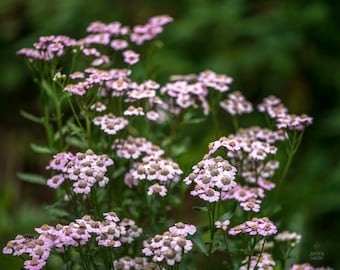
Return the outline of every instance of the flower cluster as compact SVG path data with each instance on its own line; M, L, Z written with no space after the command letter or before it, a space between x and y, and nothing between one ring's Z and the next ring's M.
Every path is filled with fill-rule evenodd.
M187 234L193 235L196 231L195 226L182 223L178 223L165 232L161 235L157 235L147 240L143 241L143 245L144 247L142 251L146 256L151 256L153 261L157 263L164 263L167 265L173 265L177 262L181 261L183 254L188 252L192 249L193 245L191 240L186 239Z
M39 38L39 41L33 44L34 49L28 48L24 48L19 50L16 54L24 55L30 59L31 61L34 60L50 61L65 54L66 49L80 44L76 40L66 36L60 35L55 36L54 34L50 36L43 36Z
M300 115L290 114L288 113L288 109L283 105L280 99L274 96L270 96L265 98L262 103L258 105L258 109L262 112L266 112L270 118L276 119L276 125L278 129L285 129L298 131L302 131L306 127L312 124L313 118L304 114Z
M110 135L114 135L119 131L125 128L128 124L128 120L122 117L118 117L110 113L110 114L105 115L101 116L98 116L93 119L93 123L98 126L100 126L101 130Z
M58 196L59 201L53 206L67 212L63 223L53 226L45 224L35 230L38 236L18 236L4 247L3 252L24 258L24 268L30 270L41 270L52 253L64 252L68 255L78 253L80 260L65 256L64 267L91 269L178 269L184 255L190 251L196 243L200 252L208 255L209 263L215 250L229 253L226 261L228 268L251 269L275 269L276 244L287 255L300 240L301 235L284 231L278 234L276 225L267 217L253 217L261 214L262 201L276 185L280 188L293 156L302 138L302 130L311 124L313 119L306 115L289 114L287 109L277 97L271 96L265 98L257 107L258 111L268 114L266 118L274 128L254 126L238 128L241 115L253 112L254 107L240 91L233 92L223 99L233 80L227 75L208 70L193 74L171 76L169 82L162 84L135 73L146 66L148 58L142 55L141 45L157 37L163 30L163 26L173 20L169 15L151 17L146 24L129 27L118 22L106 23L97 21L88 25L86 36L78 40L63 36L42 36L32 49L23 48L17 53L27 57L32 70L39 75L36 79L47 105L42 118L48 140L48 151L55 153L55 147L61 153L55 154L46 169L53 170L53 176L47 180L47 186L56 189L60 186L65 192L64 201ZM167 153L175 153L179 137L174 138L177 129L190 122L196 123L196 115L208 115L211 109L219 106L232 116L235 132L210 143L208 153L196 164L192 166L192 171L180 182L183 172L178 164L170 157L164 157L165 151L148 139L168 146ZM185 191L179 184L193 185L190 194L204 201L206 207L195 207L202 212L207 212L209 225L198 232L192 242L189 237L197 232L196 226L179 222L168 228L167 213L179 200L174 191ZM276 183L274 177L281 163L274 158L282 145L287 145L288 158L281 178ZM107 185L109 181L108 167L115 163L120 166L113 175L118 185ZM89 215L74 219L86 213L98 214L105 211L103 220L95 220ZM136 219L120 218L111 210L129 213ZM293 265L291 269L318 269L307 264ZM66 100L73 115L69 117L62 113ZM231 253L242 239L244 255L239 252ZM63 67L61 58L72 61L71 70ZM106 154L98 155L85 147L91 147L100 153L112 149ZM137 224L144 222L149 231L143 232ZM143 239L143 249L133 242L138 238ZM81 149L75 154L67 152L71 146ZM153 136L147 137L156 125L159 129ZM217 115L214 110L213 118L217 121ZM275 249L272 255L268 253L271 248ZM183 262L185 269L192 267ZM205 240L210 231L210 241ZM190 261L201 261L191 257ZM91 125L97 126L94 132ZM104 188L97 190L96 185ZM159 134L164 131L171 134ZM229 247L228 240L233 241ZM287 140L287 144L279 143Z
M11 254L15 256L20 256L26 254L32 258L24 262L25 269L32 270L38 270L43 268L51 252L52 248L57 248L61 250L70 246L76 247L84 245L88 243L92 236L95 237L98 246L114 247L118 247L125 243L130 243L136 238L140 236L142 232L141 228L137 227L134 221L126 218L122 220L113 212L104 213L104 221L95 221L88 214L66 225L57 224L56 226L52 226L45 224L35 230L40 235L36 238L34 237L25 237L19 234L14 240L10 240L4 248L2 253Z
M245 98L239 90L228 95L229 98L224 100L220 102L220 106L230 114L233 115L239 115L243 114L250 113L253 111L253 107L251 103L245 99Z
M114 261L113 264L115 270L128 270L133 269L137 270L150 269L150 270L155 269L165 270L166 268L161 267L154 262L149 262L147 258L145 257L138 257L132 258L128 256L126 256Z
M84 153L77 152L75 155L69 152L64 152L56 154L47 167L47 169L53 169L59 173L48 179L47 184L50 187L55 189L64 183L66 179L70 180L72 183L74 193L87 194L91 191L91 187L97 183L102 187L108 183L109 179L104 174L108 171L107 167L112 165L113 161L106 155L95 155L92 150L88 150Z
M293 264L290 268L290 270L333 270L333 268L329 267L315 267L311 265L308 263L305 263L301 264Z
M265 236L273 235L277 233L277 229L273 222L268 219L267 217L261 218L256 218L256 217L251 220L245 222L230 229L229 232L230 235L236 235L242 233L246 233L252 236L258 235Z
M154 194L158 194L162 196L166 195L167 190L166 186L167 186L174 182L178 182L180 179L180 175L183 173L178 164L168 158L163 158L159 156L155 155L145 156L142 160L142 162L135 162L132 167L130 171L125 175L125 183L130 187L138 185L140 180L147 180L153 182L158 181L149 187L148 192L149 195Z
M24 261L24 265L25 269L41 269L45 266L47 258L49 257L53 244L52 240L42 235L36 238L33 236L29 236L17 235L14 240L10 240L7 244L3 249L3 254L12 254L15 256L21 256L26 253L31 258Z
M143 155L143 154L147 156L160 156L164 154L164 150L163 150L158 146L153 144L145 138L128 136L126 139L116 139L113 144L111 148L116 149L117 153L117 156L127 159L137 159Z
M228 227L229 223L230 225L230 220L219 221L219 220L215 222L215 227L218 229L222 229L220 230L226 231Z
M251 257L249 261L249 257L245 258L242 262L242 267L241 265L240 270L250 270L261 269L272 270L276 264L274 260L271 255L272 254L266 253L265 252L263 253L258 255L252 256Z
M276 131L272 131L268 129L255 126L245 129L240 129L236 134L232 134L227 137L223 137L209 144L209 149L208 156L211 156L221 149L225 152L230 162L239 172L240 180L234 188L222 193L222 200L233 199L239 202L244 211L260 212L261 200L265 197L265 191L270 191L275 187L275 183L268 180L274 176L275 171L279 168L279 161L268 159L277 152L276 143L286 139L285 133L280 130Z
M208 92L208 88L222 92L229 90L229 86L228 85L232 82L232 78L226 75L222 74L217 74L211 70L207 70L202 72L197 75L192 74L185 76L181 76L177 75L172 77L173 82L167 84L161 88L161 93L165 94L171 97L172 101L169 105L170 107L170 111L176 114L180 113L184 109L191 107L198 108L197 102L199 101L203 110L204 114L207 115L209 111L209 107L207 99Z
M273 248L275 244L274 241L267 241L267 239L263 238L256 242L256 244L254 250L258 252L261 252L269 250Z
M261 188L252 187L244 186L237 184L237 186L233 189L232 189L227 192L223 193L222 198L222 200L233 199L239 202L241 207L245 211L249 211L258 212L260 211L261 199L263 199L265 195L263 189Z
M132 65L139 61L139 55L129 48L128 50L129 44L128 38L134 44L139 45L143 44L145 41L154 39L159 34L163 31L163 26L173 20L170 16L164 15L161 15L150 18L147 24L134 26L132 30L129 26L124 26L119 22L114 22L107 24L100 22L92 22L87 28L88 35L78 40L72 39L66 36L53 36L55 35L41 37L37 43L34 43L34 49L26 48L21 49L17 53L25 56L32 60L50 61L65 54L65 48L70 47L79 47L84 55L93 57L92 65L97 66L110 61L108 56L101 53L96 47L96 45L109 45L113 50L118 51L124 50L123 53L125 63Z
M193 196L197 196L202 199L209 202L215 202L221 199L222 192L226 192L234 188L236 185L235 177L236 173L236 168L231 165L228 161L223 159L223 158L219 156L215 158L206 158L202 160L197 164L192 167L193 171L183 180L185 184L189 185L194 182L195 184L194 190L189 193Z
M284 231L279 233L273 238L277 241L280 242L288 242L292 244L296 244L300 242L302 236L294 232Z

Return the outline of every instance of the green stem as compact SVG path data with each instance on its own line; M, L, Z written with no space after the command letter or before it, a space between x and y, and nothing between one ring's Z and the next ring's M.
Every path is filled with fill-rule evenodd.
M83 110L85 115L84 114L86 126L86 135L88 142L88 147L91 148L92 144L91 135L92 131L91 133L91 122L89 118L88 111L87 107L85 105Z
M52 128L51 130L50 122L49 107L48 105L44 105L44 109L43 126L44 126L46 135L49 148L52 149L54 148L53 137Z
M249 270L251 265L251 260L254 253L255 248L256 244L256 238L251 238L249 242L249 252L248 259L247 270Z
M63 249L64 249L63 256L64 263L66 266L66 270L67 270L71 269L69 268L69 264L70 258L68 250L65 246Z
M63 127L62 123L62 119L61 104L57 99L57 97L56 96L55 102L56 106L56 110L57 124L59 136L59 149L57 150L62 151L63 149L63 140L62 127Z
M208 263L209 263L212 252L213 243L215 232L216 232L214 224L215 220L215 210L216 204L215 202L211 204L210 202L208 205L208 216L209 220L210 238L210 242L208 254Z
M304 133L303 131L301 132L295 131L288 136L292 138L289 138L288 153L287 161L284 168L283 172L278 182L278 186L276 192L277 193L278 193L282 186L287 175L292 162L293 158L296 153L299 146L302 140L303 134Z
M81 130L85 130L85 129L82 124L75 109L71 99L71 96L68 96L67 99L73 115L75 119L77 124L78 124L79 128L83 129Z
M227 257L228 263L230 268L227 269L234 269L234 265L232 259L229 247L227 239L227 232L223 230L223 238L225 245L225 252L227 253Z
M265 244L265 236L263 239L262 247L261 245L261 250L258 256L256 263L254 267L255 270L261 258L262 254L264 250Z
M81 246L83 245L79 245L79 252L81 259L82 264L84 269L87 270L91 270L92 268L87 256L86 252L85 252L83 247Z
M232 118L234 130L235 134L237 132L239 128L239 124L238 120L237 115L233 115Z

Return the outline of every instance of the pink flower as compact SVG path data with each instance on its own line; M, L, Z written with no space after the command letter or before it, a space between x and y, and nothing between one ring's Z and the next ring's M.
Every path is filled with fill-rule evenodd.
M49 179L48 178L47 185L50 187L55 189L59 187L64 181L65 179L63 175L64 174L57 174L59 175L55 175Z
M298 234L294 232L284 231L276 235L274 239L279 242L290 242L295 244L299 243L301 239L301 235Z
M219 200L220 200L220 192L217 191L211 188L207 188L198 194L198 197L206 201L211 202L215 202Z
M264 252L262 254L256 255L251 257L249 261L249 257L247 257L242 261L242 265L240 268L240 270L246 270L250 269L251 270L260 269L272 270L275 268L274 267L276 264L271 254Z
M73 189L75 193L86 194L88 194L91 190L91 184L83 180L80 180L76 182L73 185Z
M78 71L76 72L75 72L69 75L70 78L73 79L80 79L85 78L85 76L83 72Z
M197 196L206 201L213 202L217 201L221 199L221 192L226 192L232 189L237 186L235 179L236 172L236 168L231 165L228 161L223 159L223 158L219 156L215 158L206 158L202 160L198 163L192 167L193 172L183 180L185 184L190 184L193 182L196 184L194 189L189 193L193 196Z
M152 17L148 20L149 22L150 23L156 25L164 25L173 21L173 18L168 15L159 15Z
M141 107L137 107L137 108L132 105L130 105L127 110L124 111L123 114L129 116L142 116L144 115L143 108Z
M187 236L188 234L193 235L196 231L196 226L189 224L185 224L182 222L177 222L179 223L175 223L175 225L169 228L169 231L178 235L180 235Z
M143 247L142 251L146 256L150 256L154 262L159 263L163 262L171 266L175 264L176 262L180 262L182 258L183 254L188 252L192 249L193 245L191 240L186 239L184 235L179 234L179 235L174 232L167 231L160 235L155 235L154 237L147 240L143 241Z
M111 41L110 45L113 49L118 50L122 50L128 47L128 42L125 40L120 39L116 39L112 41Z
M123 54L124 58L124 62L126 62L128 64L132 65L136 64L139 60L139 54L136 53L132 50L126 50L128 51L124 51Z
M229 220L219 221L219 220L215 222L215 223L216 228L223 229L221 230L226 231L228 226L230 223L230 221Z
M308 263L303 263L305 264L293 264L290 268L290 270L315 270L315 268Z
M99 112L105 111L107 109L106 105L99 101L95 103L90 106L90 109Z
M237 91L229 95L229 99L224 100L220 102L220 106L230 114L233 115L239 115L247 113L251 113L253 110L252 104L248 101L245 98L241 93L240 91Z
M45 260L41 260L37 258L33 258L30 260L26 260L24 261L24 265L25 269L30 270L39 270L43 268L46 264L46 262Z
M256 200L255 198L251 198L246 201L241 202L240 205L241 206L243 210L247 211L258 212L260 211L260 208L261 200Z
M262 218L256 218L256 217L251 220L243 223L234 227L229 230L229 234L234 235L241 233L247 233L250 235L258 235L267 236L272 235L277 233L277 229L275 225L266 217Z
M101 116L98 116L93 119L93 123L96 125L101 127L101 131L102 130L106 133L111 135L115 135L118 131L124 129L128 124L129 123L128 120L122 117L117 117L110 113L110 114L105 115Z
M152 185L148 188L147 194L150 195L154 194L158 194L163 197L166 196L167 192L167 190L165 186L164 185L160 185L157 183Z
M112 148L117 150L117 155L122 158L129 159L129 158L136 159L143 155L147 155L160 156L164 154L164 151L158 146L153 144L149 141L142 137L136 137L128 136L128 138L126 139L116 139L113 144Z
M154 121L158 121L160 118L159 112L158 114L156 111L148 111L146 114L146 118L149 120Z

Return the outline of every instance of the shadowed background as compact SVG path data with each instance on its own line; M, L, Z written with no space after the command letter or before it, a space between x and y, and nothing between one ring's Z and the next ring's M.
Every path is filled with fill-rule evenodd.
M291 113L306 113L314 117L314 124L306 130L305 137L291 168L282 197L288 230L295 230L303 235L302 242L299 246L297 262L310 262L314 265L327 265L340 270L339 250L340 208L340 161L339 157L340 111L340 73L339 34L340 24L339 15L340 5L338 1L315 1L299 0L273 1L263 0L255 1L245 0L205 1L201 0L157 1L61 0L53 2L38 0L2 0L0 4L0 142L1 146L0 163L0 240L1 248L18 233L30 233L47 220L47 214L41 206L52 202L52 193L49 188L22 182L15 176L19 172L43 172L47 157L34 153L29 146L32 142L43 143L43 131L41 127L22 118L19 113L21 108L29 112L39 112L38 91L22 58L15 55L18 49L31 46L41 35L61 34L76 38L84 37L86 25L95 20L106 22L119 21L127 25L144 24L150 16L168 14L176 20L167 26L159 38L164 43L155 60L159 69L156 79L160 82L165 82L171 74L197 73L206 69L227 74L235 79L230 90L239 90L254 104L259 103L264 97L272 94L280 97ZM216 138L205 129L190 131L195 143L196 161L206 151L209 140ZM21 262L18 258L0 255L0 264L8 269L19 269ZM321 260L310 260L310 254L317 250L324 254ZM226 115L221 115L221 125L230 120Z

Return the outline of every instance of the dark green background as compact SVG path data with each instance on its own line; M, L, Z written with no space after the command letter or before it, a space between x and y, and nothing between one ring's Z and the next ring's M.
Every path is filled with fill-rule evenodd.
M327 265L340 270L340 260L338 254L340 247L340 161L339 157L340 145L338 138L340 133L340 98L339 19L340 1L324 1L290 0L285 1L249 0L205 1L201 0L155 1L61 0L56 1L32 0L1 0L0 5L0 144L0 241L1 247L18 233L28 233L48 220L40 205L51 202L52 194L48 188L20 182L16 176L17 171L36 172L43 171L47 157L38 156L28 147L31 142L41 143L43 133L40 127L25 120L19 115L20 108L30 112L38 112L38 93L23 59L15 54L18 49L31 46L41 35L62 34L77 38L84 36L86 26L92 21L99 20L104 22L119 21L127 25L144 24L149 17L160 14L169 14L176 20L166 27L160 38L164 44L157 56L159 71L157 80L163 82L172 74L196 73L206 69L228 74L234 78L231 90L240 90L252 102L257 103L270 94L280 97L292 113L307 113L314 117L314 124L307 129L302 145L294 161L281 198L288 228L304 235L299 247L297 262L308 262L311 252L318 251L325 253L322 261L310 261L315 265ZM212 136L205 127L191 135L200 147L196 152L202 154L206 149L206 143ZM17 258L0 255L0 265L10 269L18 269L21 262ZM223 116L220 122L229 121L227 116Z

